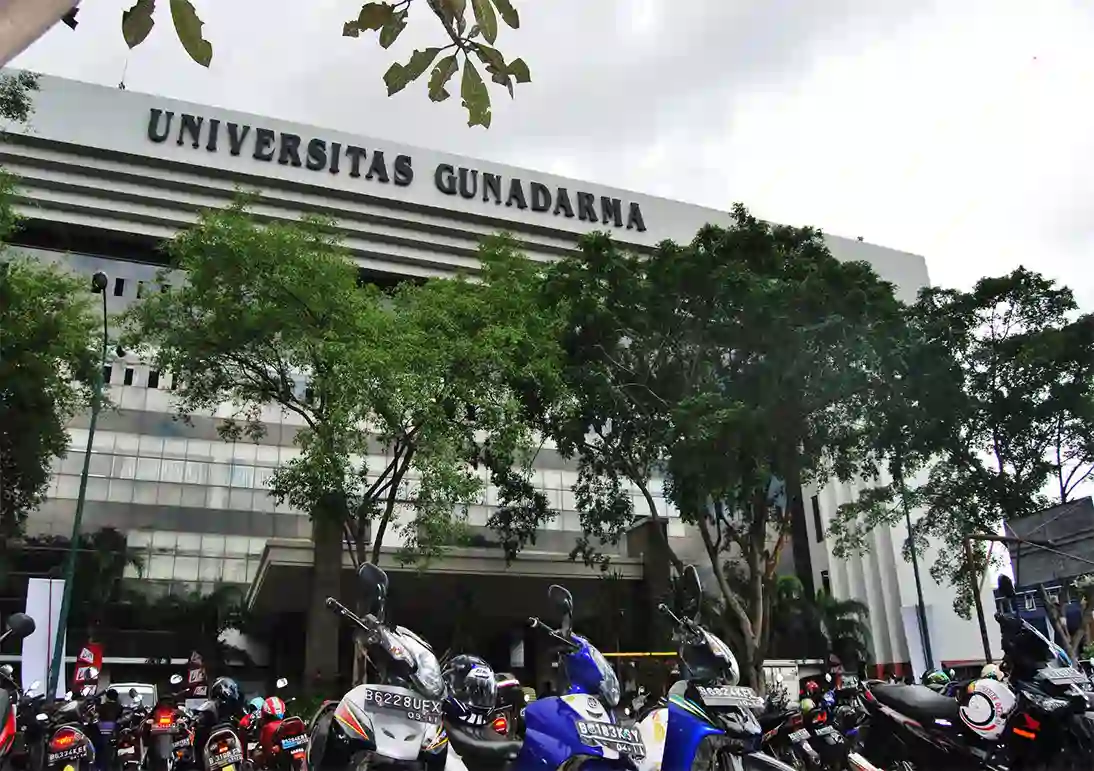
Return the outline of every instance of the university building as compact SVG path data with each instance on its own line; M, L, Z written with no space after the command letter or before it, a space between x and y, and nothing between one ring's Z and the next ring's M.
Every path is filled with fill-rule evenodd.
M503 230L518 236L533 259L551 260L574 252L579 234L602 229L636 252L647 252L665 238L688 242L704 223L728 223L728 209L720 211L435 151L150 95L43 76L29 127L12 131L0 146L0 164L20 178L20 210L28 222L15 241L21 250L88 276L99 269L109 274L108 307L114 313L156 287L155 274L164 262L160 245L207 208L224 206L240 188L259 192L253 211L263 217L288 220L312 213L334 218L354 259L375 282L443 276L476 269L476 247L481 237ZM101 415L93 444L83 528L117 527L145 560L141 584L148 592L209 591L221 582L239 586L252 608L273 614L299 614L305 609L312 554L306 513L274 502L266 488L271 471L297 453L292 442L300 420L271 408L265 417L269 429L262 443L224 443L215 432L218 415L196 416L191 426L172 419L172 378L127 357L113 362L108 373L113 410ZM424 575L394 573L393 596L404 623L428 634L446 634L435 613L474 598L476 622L496 638L496 658L523 655L512 622L546 610L541 605L549 582L565 582L575 593L579 608L603 601L606 589L600 574L566 558L580 528L572 490L575 468L547 447L539 456L534 479L560 513L510 567L483 528L478 547L453 548ZM830 561L823 524L860 486L832 484L822 490L807 490L786 568L839 597L855 597L869 604L877 660L886 663L911 661L907 613L916 601L910 569L900 556L903 530L875 532L871 554L840 562ZM70 534L87 438L87 419L73 422L69 455L57 463L46 503L29 519L33 532ZM929 281L923 257L850 239L827 237L831 250L841 260L865 260L908 301ZM648 604L666 570L644 525L618 547L613 590ZM924 572L937 658L963 661L980 656L977 630L952 616L946 589L935 586ZM654 496L680 554L701 554L698 540L680 521L654 481ZM488 487L480 504L471 508L470 524L482 529L496 500ZM391 535L385 549L387 565L399 542Z

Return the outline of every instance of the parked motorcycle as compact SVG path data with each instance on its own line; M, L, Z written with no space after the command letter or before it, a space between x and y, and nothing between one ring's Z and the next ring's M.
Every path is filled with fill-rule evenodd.
M326 599L326 605L355 627L361 635L367 657L379 673L378 682L359 685L344 695L337 705L328 705L313 719L308 754L308 765L311 770L333 768L363 771L380 767L444 769L448 746L441 722L444 687L437 659L429 645L412 631L401 626L391 628L383 622L389 579L379 567L365 562L358 571L359 588L365 604L372 611L360 617L333 598Z
M13 679L11 666L0 667L0 765L2 765L15 744L17 733L17 720L18 705L22 697L18 684ZM31 617L23 613L14 613L9 617L6 630L0 636L0 643L9 637L23 639L34 633L35 623Z
M172 693L160 694L145 724L145 745L147 749L144 764L148 771L172 771L177 764L188 765L195 763L193 715L180 704L186 694L185 689ZM181 674L173 674L169 680L170 685L177 688L183 681Z
M248 724L255 742L255 749L251 757L256 768L269 769L281 768L290 771L301 771L305 768L308 743L308 729L299 717L286 717L287 703L278 696L272 696L263 700L257 712L249 717ZM284 677L276 681L277 690L284 689L289 683Z
M670 688L667 706L648 715L638 726L650 750L649 755L640 766L643 771L661 769L732 769L752 768L789 769L784 763L760 752L764 734L755 712L764 708L766 702L750 688L739 686L739 671L736 659L729 647L699 623L699 608L703 589L695 566L687 566L682 577L686 594L684 616L678 616L663 603L658 609L673 620L676 628L675 637L680 643L681 679ZM657 730L662 723L667 727L662 731Z
M97 728L93 702L75 699L70 691L61 703L37 716L44 725L44 732L47 737L44 767L50 771L90 771L96 767Z

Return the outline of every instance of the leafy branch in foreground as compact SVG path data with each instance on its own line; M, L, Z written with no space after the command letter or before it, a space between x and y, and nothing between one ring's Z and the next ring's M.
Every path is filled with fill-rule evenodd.
M490 93L475 61L486 71L492 82L506 87L512 98L515 85L531 81L528 65L520 57L509 61L495 46L501 24L515 30L520 26L519 13L510 0L434 0L397 0L393 2L366 2L356 17L344 22L342 33L344 37L359 38L363 32L377 32L379 45L386 50L398 40L408 23L411 6L426 4L445 32L447 44L414 51L407 63L393 63L383 76L389 97L401 91L431 68L428 89L429 97L434 103L449 99L448 83L463 66L460 95L469 117L468 125L489 128L492 119ZM190 57L200 65L210 67L214 47L204 36L203 24L190 0L169 0L173 26L180 42ZM122 34L130 49L142 43L153 30L156 0L137 0L122 16Z

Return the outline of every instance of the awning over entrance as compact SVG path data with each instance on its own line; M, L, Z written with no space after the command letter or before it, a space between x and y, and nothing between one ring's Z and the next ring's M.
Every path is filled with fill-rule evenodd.
M462 594L489 602L492 611L500 616L533 615L544 610L547 587L552 583L563 584L574 593L576 603L580 609L582 594L596 593L606 573L569 559L566 553L523 551L507 566L503 555L498 550L477 548L451 548L441 557L431 561L426 570L400 564L396 558L397 548L384 548L379 565L391 574L393 598L405 602L414 597L435 607L444 607ZM308 604L313 556L312 540L275 538L267 541L256 576L247 593L247 607L255 611L280 613L305 610ZM643 580L643 566L641 558L613 557L608 571L615 579L630 582ZM343 597L351 594L354 568L349 554L343 553Z

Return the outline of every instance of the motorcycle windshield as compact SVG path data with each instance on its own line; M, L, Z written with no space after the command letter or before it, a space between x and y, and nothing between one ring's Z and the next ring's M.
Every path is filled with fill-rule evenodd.
M412 677L416 685L423 695L433 698L438 698L444 693L444 685L438 660L426 644L415 634L399 626L398 631L405 647L415 661L416 669Z

